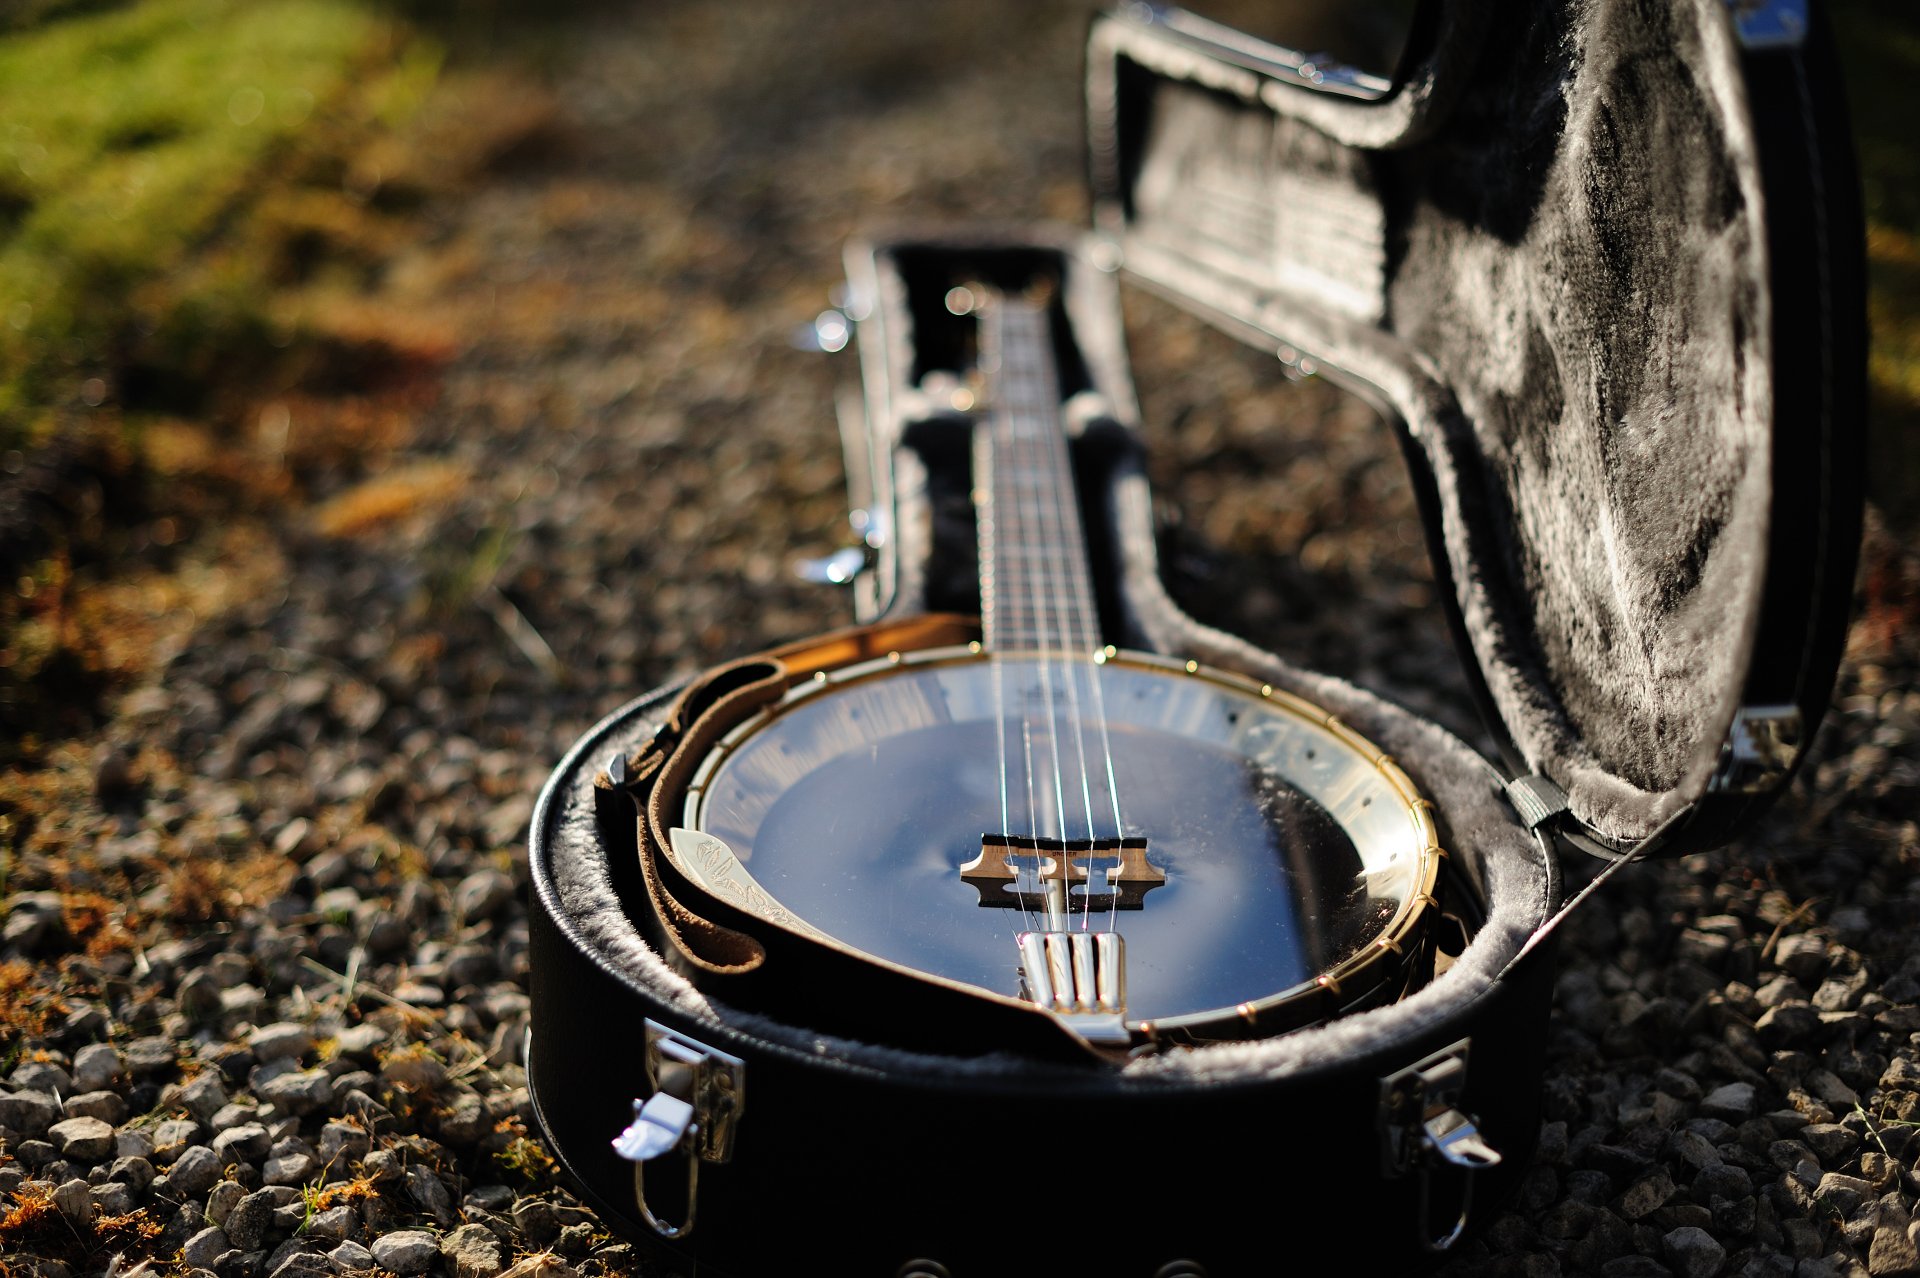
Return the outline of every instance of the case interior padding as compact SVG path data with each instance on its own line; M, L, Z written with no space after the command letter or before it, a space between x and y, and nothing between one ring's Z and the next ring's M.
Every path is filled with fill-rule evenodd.
M1088 91L1104 228L1125 244L1128 266L1182 302L1236 321L1247 334L1279 334L1375 393L1402 419L1438 492L1440 537L1474 660L1524 767L1555 779L1581 822L1621 844L1644 836L1707 789L1746 683L1768 569L1775 389L1769 263L1757 144L1734 28L1720 0L1650 6L1619 0L1496 5L1477 62L1447 70L1467 78L1416 146L1382 153L1343 145L1382 104L1330 101L1310 125L1259 75L1228 73L1159 34L1112 21L1097 35Z

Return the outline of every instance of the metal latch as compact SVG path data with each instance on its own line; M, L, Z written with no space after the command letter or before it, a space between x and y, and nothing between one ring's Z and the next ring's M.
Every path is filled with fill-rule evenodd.
M1381 1080L1379 1120L1383 1175L1394 1179L1417 1174L1420 1178L1420 1230L1422 1242L1429 1251L1443 1252L1454 1246L1465 1230L1472 1200L1473 1174L1500 1164L1503 1156L1480 1136L1475 1119L1459 1107L1466 1080L1470 1040L1463 1039ZM1460 1173L1459 1208L1453 1226L1444 1234L1435 1235L1431 1223L1431 1200L1434 1177L1450 1168Z
M1797 763L1805 742L1804 720L1798 705L1743 706L1736 711L1717 769L1709 787L1716 792L1742 794L1768 793L1779 786Z
M676 1239L689 1235L695 1226L699 1167L704 1162L725 1163L731 1159L738 1121L744 1109L744 1062L650 1019L645 1022L645 1062L651 1096L633 1101L633 1121L611 1142L616 1153L634 1163L635 1202L646 1224L663 1238ZM648 1203L645 1180L646 1164L669 1155L683 1158L687 1165L686 1202L682 1221L672 1225L655 1214Z

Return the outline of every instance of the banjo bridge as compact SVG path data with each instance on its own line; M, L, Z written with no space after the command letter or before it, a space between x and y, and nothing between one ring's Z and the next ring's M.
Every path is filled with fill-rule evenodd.
M981 854L960 867L960 879L977 889L981 906L1046 908L1050 885L1062 884L1068 910L1142 909L1146 892L1165 883L1167 874L1147 861L1145 838L1066 840L989 834L983 837Z

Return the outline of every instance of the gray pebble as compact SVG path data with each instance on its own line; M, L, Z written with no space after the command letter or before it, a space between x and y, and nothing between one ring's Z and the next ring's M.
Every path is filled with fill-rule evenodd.
M324 1069L286 1073L257 1088L259 1098L280 1112L300 1116L325 1108L332 1100L334 1088L332 1079Z
M248 1194L242 1185L232 1180L222 1180L214 1186L207 1197L206 1216L215 1224L223 1226L233 1209Z
M0 1125L30 1136L42 1136L62 1117L60 1107L51 1096L35 1090L23 1090L9 1094L0 1094Z
M262 1179L268 1185L297 1185L304 1184L318 1174L319 1165L311 1154L303 1152L294 1152L285 1155L269 1156L262 1166Z
M212 1269L217 1259L232 1248L225 1233L217 1226L211 1226L193 1235L182 1247L180 1259L183 1264L195 1269Z
M95 1043L82 1048L76 1053L71 1071L74 1088L81 1092L94 1092L109 1088L120 1078L124 1070L124 1063L118 1051L109 1044Z
M205 970L198 970L189 974L179 985L175 995L180 1011L192 1021L203 1022L213 1020L222 1011L221 992L213 977Z
M350 1206L337 1206L315 1214L307 1225L307 1233L314 1238L330 1242L344 1241L357 1233L358 1220L357 1215Z
M114 1217L130 1214L137 1206L134 1190L124 1183L110 1182L92 1187L90 1192L93 1204L99 1214Z
M329 1121L320 1132L318 1154L322 1162L330 1164L354 1161L364 1158L371 1148L371 1139L365 1130L356 1124L340 1121Z
M207 1146L195 1144L184 1150L168 1171L167 1177L170 1187L176 1194L191 1199L196 1199L207 1193L220 1178L224 1161Z
M144 1192L152 1182L156 1174L154 1167L147 1158L135 1156L120 1156L112 1163L108 1176L109 1180L127 1185L137 1192Z
M153 1146L152 1157L163 1166L170 1163L188 1147L201 1143L206 1135L206 1129L198 1122L187 1119L168 1119L156 1125L152 1132Z
M244 1195L232 1208L223 1226L233 1246L244 1252L256 1249L264 1240L275 1209L274 1199L266 1190Z
M177 1062L173 1041L162 1037L146 1037L133 1040L125 1045L123 1057L127 1069L137 1077L159 1073L173 1068Z
M117 1158L139 1158L151 1160L155 1152L155 1145L151 1134L146 1130L138 1128L124 1128L116 1133L115 1148L114 1153Z
M371 1249L373 1257L377 1263L397 1274L406 1275L423 1272L432 1266L439 1257L439 1247L433 1234L419 1230L402 1230L387 1234L375 1240Z
M454 1229L441 1240L440 1249L456 1278L495 1278L504 1268L505 1258L499 1240L483 1225L467 1224Z
M96 1117L85 1116L67 1119L52 1126L47 1133L59 1153L66 1158L89 1162L96 1162L111 1156L114 1148L114 1132L110 1124Z
M1686 1225L1669 1232L1662 1237L1662 1250L1678 1278L1710 1278L1718 1272L1727 1257L1724 1248L1705 1229Z
M1752 1084L1743 1082L1733 1082L1719 1087L1708 1093L1700 1103L1700 1111L1706 1116L1732 1122L1751 1117L1757 1110L1756 1090Z
M266 1129L257 1123L241 1123L222 1132L212 1141L213 1151L223 1165L233 1162L254 1162L264 1157L271 1147L271 1139Z
M311 1050L314 1041L311 1028L295 1022L279 1022L254 1029L246 1041L257 1059L263 1062L283 1057L299 1058Z
M1637 1220L1647 1216L1665 1204L1675 1194L1675 1184L1665 1168L1657 1167L1640 1176L1621 1194L1617 1209L1622 1216L1630 1220Z
M335 1037L335 1048L340 1055L363 1063L373 1063L376 1051L389 1041L390 1036L378 1026L370 1023L364 1023L341 1030Z
M228 1102L228 1096L217 1071L208 1068L184 1083L169 1087L162 1092L161 1105L170 1108L184 1108L202 1122L209 1122Z
M342 1242L327 1253L330 1262L336 1271L342 1273L352 1273L372 1269L377 1263L373 1253L358 1241L350 1239Z
M48 1094L57 1093L62 1095L71 1094L75 1089L71 1076L64 1068L49 1061L28 1061L15 1068L9 1080L14 1088Z
M491 917L514 898L516 889L511 878L496 869L481 869L469 875L459 883L454 892L454 902L457 915L463 923L472 923Z
M125 1099L116 1092L108 1090L98 1090L75 1095L66 1100L64 1108L69 1116L97 1118L111 1126L125 1121L127 1116L127 1105Z
M453 1218L451 1198L445 1185L431 1169L416 1164L405 1169L405 1182L409 1197L420 1207L433 1215L438 1222L446 1222Z
M61 1214L71 1221L84 1224L92 1220L92 1203L89 1184L85 1180L76 1178L67 1180L56 1187L53 1195L54 1203Z

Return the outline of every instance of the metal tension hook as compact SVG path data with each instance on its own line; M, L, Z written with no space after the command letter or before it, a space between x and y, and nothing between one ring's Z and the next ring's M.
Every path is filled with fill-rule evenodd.
M671 1240L689 1236L695 1224L701 1163L729 1161L737 1121L744 1107L744 1062L649 1019L646 1023L646 1072L655 1092L645 1100L634 1100L632 1121L611 1143L617 1155L634 1163L635 1203L645 1223L659 1236ZM647 1199L645 1170L648 1163L675 1153L687 1164L686 1203L683 1219L674 1225L654 1213Z
M1431 1252L1445 1252L1458 1242L1466 1228L1473 1198L1473 1174L1500 1164L1503 1156L1479 1134L1476 1120L1458 1106L1466 1079L1470 1039L1463 1039L1381 1080L1380 1125L1383 1175L1394 1178L1419 1175L1419 1227L1422 1244ZM1432 1182L1436 1173L1450 1166L1461 1175L1458 1214L1446 1233L1436 1233L1431 1222Z

